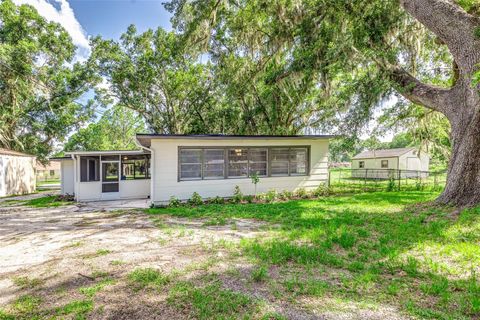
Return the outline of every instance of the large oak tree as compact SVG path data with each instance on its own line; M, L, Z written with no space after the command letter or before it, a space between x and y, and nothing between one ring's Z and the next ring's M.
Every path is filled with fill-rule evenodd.
M353 115L353 121L347 122L351 126L370 118L379 101L394 91L410 102L443 114L449 121L451 128L452 155L449 164L447 186L437 202L459 205L471 205L480 203L480 102L479 87L474 80L480 61L480 31L479 6L477 0L351 0L347 1L329 0L268 1L264 0L241 1L225 0L197 1L175 0L166 5L174 14L174 27L183 34L187 42L208 52L215 60L227 55L252 56L260 69L280 56L287 57L282 70L276 70L274 79L282 79L294 74L300 79L310 74L316 81L316 85L325 96L340 96L344 99L322 99L334 104L325 107Z

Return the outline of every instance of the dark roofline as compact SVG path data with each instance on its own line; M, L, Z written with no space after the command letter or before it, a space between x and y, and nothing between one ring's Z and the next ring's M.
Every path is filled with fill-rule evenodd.
M288 139L329 139L339 137L336 135L235 135L213 134L200 134L196 135L184 134L159 134L137 133L136 135L137 137L152 138L164 138L179 139L183 138L192 139L219 139L223 138L232 139L243 139L247 138L252 139L263 139L267 138Z

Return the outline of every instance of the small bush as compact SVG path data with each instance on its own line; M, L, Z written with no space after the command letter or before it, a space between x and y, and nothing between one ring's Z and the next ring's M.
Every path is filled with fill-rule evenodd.
M416 180L415 189L417 191L423 191L425 187L425 186L420 179L418 179Z
M209 203L216 204L223 204L225 203L225 199L221 197L217 196L215 197L210 199L209 202Z
M168 204L169 207L179 207L181 205L181 201L177 198L175 196L171 196Z
M193 206L203 205L203 200L201 196L196 192L194 192L191 197L188 201L189 204Z
M328 196L330 192L329 187L325 184L320 184L313 192L312 194L316 197Z
M244 195L244 200L248 203L253 203L255 198L253 197L255 196L250 195L246 195L245 197Z
M288 200L292 199L294 195L293 192L292 192L288 190L284 190L280 193L279 193L278 197L282 200Z
M272 189L274 190L269 190L265 195L265 202L270 203L276 201L278 196L276 190Z
M298 188L295 192L295 196L300 198L303 199L307 199L309 196L305 188Z
M390 178L387 185L387 191L390 192L395 191L397 186L395 179L392 177L390 177Z
M238 203L242 202L244 197L242 192L241 191L239 186L237 184L234 189L234 191L233 195L232 200L234 203Z

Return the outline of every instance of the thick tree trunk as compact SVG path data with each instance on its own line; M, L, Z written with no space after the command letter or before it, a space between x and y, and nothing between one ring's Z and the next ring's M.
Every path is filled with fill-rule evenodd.
M476 107L471 110L477 110L465 116L462 116L452 121L451 135L452 147L452 155L449 164L446 187L441 195L437 200L438 203L459 206L471 206L480 204L480 113Z

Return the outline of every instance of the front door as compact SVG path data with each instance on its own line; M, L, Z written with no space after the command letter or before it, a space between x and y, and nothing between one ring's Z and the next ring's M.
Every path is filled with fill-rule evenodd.
M106 200L113 199L119 199L119 161L102 161L102 199Z

